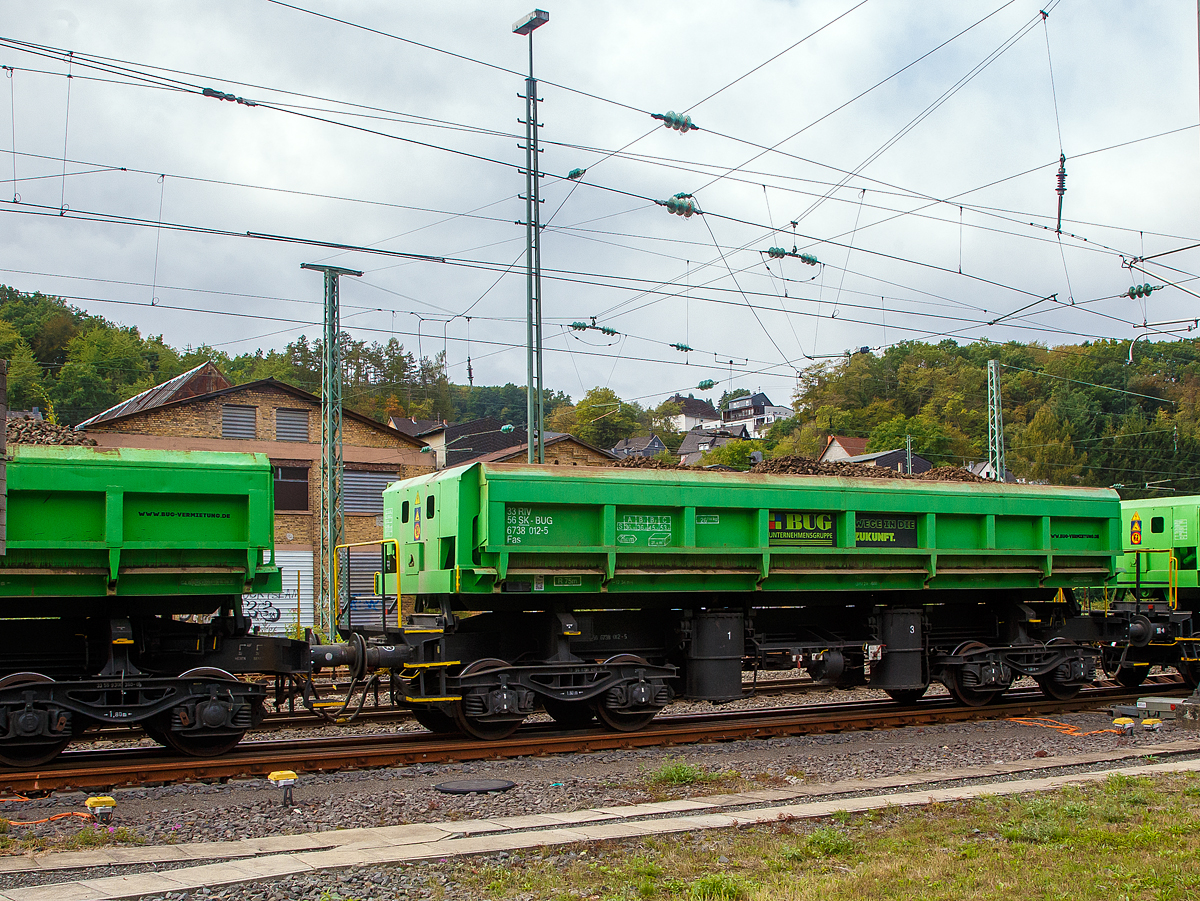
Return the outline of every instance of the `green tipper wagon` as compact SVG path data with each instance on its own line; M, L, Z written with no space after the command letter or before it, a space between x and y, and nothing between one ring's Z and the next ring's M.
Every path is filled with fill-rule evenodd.
M431 728L457 728L482 736L506 734L539 704L563 722L579 723L596 716L613 729L638 728L674 695L721 701L740 696L743 666L804 666L817 678L841 684L869 683L907 702L920 696L933 679L944 682L966 703L986 703L1020 675L1033 676L1052 696L1068 696L1091 679L1098 653L1057 635L1074 608L1070 590L1112 582L1121 550L1119 500L1108 490L906 480L860 479L674 470L476 464L396 483L385 491L383 595L414 596L416 613L401 624L395 602L383 603L384 618L340 625L360 638L334 655L362 669L389 665L404 678L406 701Z
M140 722L151 736L178 751L212 755L233 746L261 717L265 688L237 678L252 673L285 675L307 672L307 648L302 642L256 635L241 609L242 593L280 591L280 573L274 561L272 470L262 455L61 447L15 446L8 456L6 553L0 557L0 761L26 766L53 756L90 724Z

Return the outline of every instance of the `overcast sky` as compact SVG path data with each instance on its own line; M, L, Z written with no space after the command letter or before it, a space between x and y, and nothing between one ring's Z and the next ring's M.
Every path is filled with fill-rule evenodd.
M766 392L777 403L789 402L797 371L816 358L908 340L1040 340L1050 345L1146 333L1135 325L1196 317L1200 250L1177 252L1134 274L1122 262L1200 242L1197 7L1191 0L759 0L554 3L534 42L543 148L543 278L547 385L576 397L597 384L649 405L707 379ZM525 382L525 305L522 99L529 44L510 29L532 6L508 0L422 3L296 0L297 9L262 0L82 2L0 0L0 62L11 69L0 90L0 283L47 293L181 347L207 343L233 354L320 334L322 279L299 264L324 261L366 272L342 282L343 326L357 339L399 341L430 356L446 347L450 379L465 384L468 353L477 385ZM248 232L430 255L443 263L244 237ZM692 191L704 215L683 219L652 202ZM701 130L678 134L648 114L687 110ZM1061 241L1055 237L1059 151L1068 158ZM813 254L820 266L766 257L772 245ZM1145 301L1118 296L1134 283L1167 284ZM570 333L569 323L593 318L619 334ZM202 96L203 87L260 103L256 107ZM564 180L575 167L588 169L579 183Z

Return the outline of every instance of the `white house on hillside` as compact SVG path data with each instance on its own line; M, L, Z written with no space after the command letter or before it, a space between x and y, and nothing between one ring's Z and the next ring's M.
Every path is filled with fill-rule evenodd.
M681 412L670 420L676 431L685 432L697 427L706 428L715 427L721 423L721 415L709 401L691 396L685 397L678 394L668 399L669 403L678 404Z
M774 405L764 393L759 392L748 396L739 397L729 401L727 407L722 413L722 426L726 428L744 425L751 438L761 438L775 421L792 417L795 412L789 407Z

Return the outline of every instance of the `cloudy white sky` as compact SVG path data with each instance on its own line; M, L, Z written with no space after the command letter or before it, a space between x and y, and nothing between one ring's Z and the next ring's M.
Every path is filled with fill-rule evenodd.
M598 3L554 0L535 41L542 121L546 384L577 397L596 384L650 404L711 377L789 400L797 371L815 358L912 339L1076 341L1143 334L1136 326L1197 316L1199 250L1174 253L1134 274L1121 263L1200 241L1197 8L1190 0L694 0ZM233 354L319 334L321 279L299 264L324 261L366 272L342 283L343 325L355 338L399 341L428 355L446 348L451 379L465 383L468 353L477 385L525 381L525 298L521 114L528 44L510 28L532 5L506 0L425 3L295 0L294 8L263 0L0 1L0 141L0 282L49 293L179 346L210 344ZM443 263L244 237L249 232L431 255ZM693 191L704 214L684 220L651 201ZM687 110L701 130L683 134L661 128L648 113ZM1062 241L1054 235L1059 150L1068 158ZM821 266L764 257L771 245L813 254ZM1166 285L1145 301L1119 297L1133 282ZM567 325L592 318L619 334L570 333ZM258 102L256 107L201 96L206 87ZM572 168L588 169L580 183L563 180Z

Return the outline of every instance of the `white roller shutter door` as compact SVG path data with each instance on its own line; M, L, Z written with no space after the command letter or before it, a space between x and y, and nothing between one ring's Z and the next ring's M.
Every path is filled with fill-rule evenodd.
M291 631L298 622L301 628L311 628L313 624L313 552L309 550L297 551L277 550L275 554L276 563L282 571L283 592L276 594L255 594L243 596L243 612L252 618L262 632L282 633Z
M343 478L343 495L344 513L349 514L381 514L383 510L383 491L390 484L399 480L399 475L394 472L374 472L355 470L345 470Z

